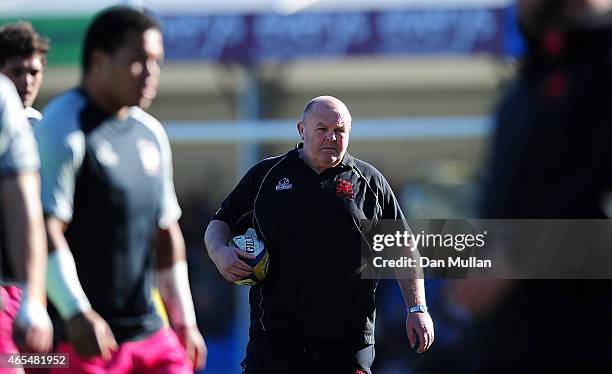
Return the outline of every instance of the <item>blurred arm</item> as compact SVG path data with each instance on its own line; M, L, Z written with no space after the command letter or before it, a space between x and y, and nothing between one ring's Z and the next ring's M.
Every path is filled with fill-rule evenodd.
M174 222L165 227L158 229L155 248L157 260L157 286L172 325L185 349L195 369L202 369L206 363L207 350L204 340L197 327L195 311L189 283L185 244L181 230L178 222Z
M101 355L105 360L111 359L111 351L117 349L117 344L109 325L102 317L93 310L83 290L78 277L75 261L64 235L67 224L59 219L49 215L46 220L47 232L49 244L49 254L47 278L47 288L50 300L54 304L62 318L66 322L68 337L78 355L85 357Z
M83 290L77 275L76 265L74 259L64 235L67 225L66 223L55 217L49 216L46 220L47 233L49 244L49 255L47 289L50 299L56 307L62 318L67 321L76 314L91 310L91 306Z
M7 248L10 254L10 261L18 279L27 283L25 291L29 299L46 305L45 287L46 245L42 212L39 195L40 183L37 172L18 173L13 177L3 179L1 186L2 204L4 208L4 217L3 224L6 228Z
M174 326L190 326L196 324L195 312L190 290L187 268L185 245L181 230L177 222L171 224L166 228L159 228L156 241L157 273L157 284L161 295L168 310L170 320Z
M23 172L2 180L0 186L4 219L3 220L6 230L8 259L11 263L18 280L25 282L23 290L21 305L14 322L14 339L21 350L37 352L47 352L51 349L53 329L46 310L45 280L46 256L46 244L41 206L39 197L40 187L40 181L37 172Z

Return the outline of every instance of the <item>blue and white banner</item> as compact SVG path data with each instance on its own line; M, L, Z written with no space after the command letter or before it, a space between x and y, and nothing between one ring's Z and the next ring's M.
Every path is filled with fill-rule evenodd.
M206 59L215 61L249 63L306 58L375 55L466 55L483 53L497 55L515 54L517 37L516 27L512 14L512 8L429 9L337 12L312 12L283 15L272 13L267 14L231 15L227 14L213 15L172 15L164 14L159 16L164 30L166 55L169 60L189 60Z

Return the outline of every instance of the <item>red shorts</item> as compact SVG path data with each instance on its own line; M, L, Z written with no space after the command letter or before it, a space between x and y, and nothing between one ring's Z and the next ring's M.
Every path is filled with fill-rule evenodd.
M2 286L0 289L0 296L2 299L2 308L0 308L0 353L19 353L18 347L14 343L12 339L13 326L13 322L20 306L21 298L21 289L16 286ZM0 374L17 373L24 373L21 369L16 369L0 368Z
M0 289L3 307L0 311L0 352L5 353L18 353L18 348L12 341L13 322L20 306L21 298L21 291L19 287L15 286L2 286Z
M50 374L88 373L105 374L143 373L160 374L164 373L173 374L193 373L193 368L186 354L175 333L170 328L164 327L154 334L143 340L126 342L120 345L118 350L114 351L109 361L105 361L100 357L83 358L77 355L69 343L63 342L58 344L54 352L68 354L69 368L50 369Z

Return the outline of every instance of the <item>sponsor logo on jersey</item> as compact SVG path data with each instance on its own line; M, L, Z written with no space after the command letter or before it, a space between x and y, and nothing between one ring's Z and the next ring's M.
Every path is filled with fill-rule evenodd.
M292 189L292 185L289 180L288 178L284 178L280 180L276 186L276 189L277 191L286 190Z
M147 175L152 176L159 175L160 172L161 158L160 152L156 145L152 142L141 138L136 140L136 144L143 167L144 170Z
M95 155L98 161L103 165L107 167L116 167L119 162L119 156L114 150L109 142L105 140L101 140L97 145L95 149Z

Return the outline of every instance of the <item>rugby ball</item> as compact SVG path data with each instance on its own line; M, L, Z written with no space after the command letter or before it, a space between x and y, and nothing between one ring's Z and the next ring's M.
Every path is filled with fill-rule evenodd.
M242 235L236 236L229 240L228 245L239 249L255 256L255 259L251 259L241 258L241 260L253 268L253 273L250 275L233 283L241 285L254 285L258 284L264 280L267 274L269 262L269 256L267 251L263 242L259 241L255 229L250 228Z

